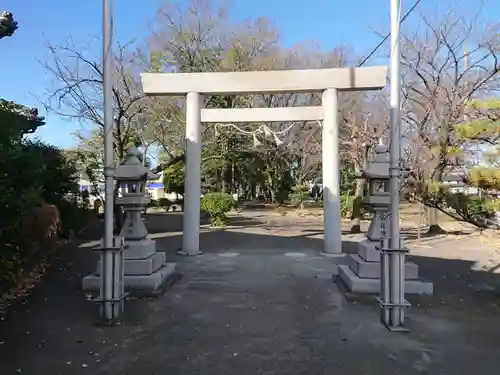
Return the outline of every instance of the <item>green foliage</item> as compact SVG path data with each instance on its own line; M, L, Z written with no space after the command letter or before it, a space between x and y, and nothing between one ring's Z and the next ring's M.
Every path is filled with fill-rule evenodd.
M500 169L491 167L474 167L470 172L467 180L470 185L479 187L481 189L487 189L500 190Z
M300 184L292 187L292 192L289 196L290 202L294 205L301 205L301 209L302 207L304 201L304 197L305 197L309 189L307 184Z
M74 232L79 230L86 226L93 215L93 211L81 200L79 195L71 193L67 193L69 194L47 202L49 202L57 207L59 211L61 219L61 235L68 238L71 232Z
M178 162L171 165L164 170L163 177L163 182L165 189L165 191L172 192L176 194L183 194L184 192L185 165L184 162Z
M492 100L474 100L469 103L467 108L469 121L465 123L459 124L456 127L457 134L464 139L471 140L481 141L493 144L500 138L500 99L494 99Z
M211 224L215 226L224 226L228 224L228 219L226 215L234 206L234 198L229 194L221 192L213 192L205 194L201 200L201 210L208 214L211 219Z
M487 118L478 118L464 124L457 125L456 130L460 137L472 140L476 139L480 137L485 134L493 134L497 136L500 135L500 130L499 126L498 121L493 121Z
M0 230L0 282L15 282L21 273L23 267L39 249L38 238L33 237L34 228L26 228L26 221L41 203L53 204L58 208L64 233L76 228L87 218L85 210L80 208L75 164L66 159L61 150L38 141L23 140L23 135L34 132L38 126L43 125L43 118L37 117L37 112L11 102L0 100L0 158L5 161L0 164Z
M158 207L165 209L167 211L168 211L172 204L172 203L169 199L165 198L160 198L157 202Z
M422 196L423 201L427 206L436 207L460 220L463 220L481 227L484 225L484 218L500 210L500 199L494 197L487 194L479 196L453 192L449 186L437 181L428 181L424 186ZM469 183L476 182L476 186L492 186L491 179L486 179L487 183L482 180L485 176L485 172L484 168L478 168L472 170L468 180Z
M292 188L293 193L307 193L308 191L308 185L304 183L305 184L302 184L294 185Z
M356 187L356 179L354 167L350 164L343 164L340 170L340 190L341 198L340 202L341 212L341 217L346 218L352 215L354 199L355 199L354 195Z
M290 203L294 206L298 206L303 204L304 198L304 194L301 192L296 193L294 192L289 195L289 197Z
M443 200L444 197L449 194L449 187L439 181L427 181L424 185L422 195L425 201L432 205L436 205Z
M353 202L354 200L354 196L345 195L341 195L340 199L341 217L345 218L349 217L352 213Z
M37 128L45 124L43 117L38 116L38 110L29 108L18 104L14 102L0 99L0 124L3 124L0 128L0 137L5 140L10 139L10 143L16 143L21 141L23 135L35 132Z
M497 99L493 98L495 99L477 100L472 100L468 103L468 107L471 109L482 109L491 110L500 109L500 99Z
M241 192L242 199L255 199L257 187L264 200L274 203L282 203L288 199L293 185L297 183L292 176L292 163L295 156L287 150L277 146L272 139L261 138L262 146L256 148L251 144L252 138L247 135L238 132L234 133L227 132L214 134L213 142L203 149L203 161L202 173L205 184L209 189L228 193ZM218 98L212 105L227 106L222 97Z
M354 195L355 190L356 186L356 180L355 171L353 166L349 164L343 164L340 170L340 191L341 195Z
M485 196L469 196L459 193L449 194L445 197L447 205L452 208L463 218L472 223L480 223L482 218L488 216L488 215L500 210L500 199L492 198Z
M476 147L481 148L485 145L497 145L500 138L500 99L493 100L470 100L466 103L464 116L460 116L457 124L455 119L447 125L448 131L442 132L443 136L437 131L437 139L426 145L430 153L435 154L437 163L436 169L427 174L428 181L419 182L417 192L423 203L430 207L435 207L459 220L464 220L476 225L482 225L480 219L489 213L495 205L493 198L500 187L500 175L498 167L498 150L488 152L482 160L490 165L486 167L476 167L470 170L464 181L469 186L477 187L481 193L481 197L455 193L450 187L440 181L450 166L467 167L466 163L470 158L466 151ZM463 117L467 120L460 121ZM433 176L432 181L428 176ZM464 108L456 108L461 111Z

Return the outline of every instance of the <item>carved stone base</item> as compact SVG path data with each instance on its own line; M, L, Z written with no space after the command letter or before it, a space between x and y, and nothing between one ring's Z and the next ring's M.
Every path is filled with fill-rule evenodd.
M339 268L338 280L347 288L349 292L364 294L380 294L380 279L359 278L347 265L341 265ZM423 280L405 280L405 294L433 295L433 283Z
M149 238L144 238L144 239L136 241L125 240L125 244L124 257L127 260L140 259L144 259L153 256L156 252L156 242Z
M166 256L164 252L159 252L150 257L143 259L124 259L124 274L132 276L133 275L149 275L153 273L162 267L162 265L166 263ZM100 275L101 265L101 261L99 261L97 265L97 270L96 275Z
M379 242L370 241L369 239L365 239L357 244L358 248L357 252L359 256L363 259L368 262L380 262L380 251L375 247L379 246Z
M124 282L125 290L130 293L144 295L161 293L165 284L175 273L176 263L166 263L166 254L162 252L156 252L156 242L148 237L142 240L125 242L124 259ZM95 273L87 276L82 281L82 286L85 292L99 292L100 286L101 260L97 265L97 269Z
M157 295L162 293L166 284L175 276L176 263L165 263L157 270L149 275L124 275L125 291L130 293L132 295ZM100 288L100 276L96 273L84 277L82 281L82 287L85 292L92 293L98 292Z
M361 278L374 279L379 279L381 275L381 267L379 262L369 262L365 260L358 254L348 255L347 264L352 271ZM418 267L415 263L409 262L405 262L405 279L409 280L413 280L418 279Z

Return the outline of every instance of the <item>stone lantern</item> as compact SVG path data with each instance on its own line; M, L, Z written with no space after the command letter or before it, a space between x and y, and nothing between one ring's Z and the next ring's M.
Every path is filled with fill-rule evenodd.
M149 197L146 193L147 182L160 177L148 170L142 163L142 153L134 147L127 150L126 159L115 169L115 180L121 187L121 197L117 197L117 203L123 207L125 218L119 237L124 238L124 278L125 290L129 292L138 292L142 294L156 293L163 290L163 286L175 270L175 263L166 263L166 253L156 251L156 242L149 237L142 216L143 211L150 201ZM98 277L100 268L98 263L98 273L90 276ZM90 282L87 289L93 289Z
M362 204L365 209L373 214L366 234L357 244L357 254L350 254L347 258L347 265L339 266L339 277L343 284L352 292L376 294L380 293L381 257L379 249L382 238L385 237L385 232L390 228L385 228L390 207L390 193L389 189L390 173L390 154L387 146L377 144L375 148L373 158L369 161L367 166L358 178L365 178L368 186L368 193L362 198ZM405 284L406 293L412 294L433 294L433 284L419 279L418 267L415 263L405 262Z
M141 161L142 155L138 149L134 147L127 150L126 160L118 166L115 172L115 177L116 183L122 187L121 192L121 197L117 197L117 204L123 207L125 218L120 234L125 240L127 247L124 253L125 259L144 258L144 255L152 255L155 251L155 241L151 240L148 236L147 230L143 221L141 214L150 201L149 197L146 193L146 188L148 180L158 179L159 175L153 173L146 168Z
M360 177L366 179L368 187L368 194L363 197L362 201L362 205L368 212L372 212L373 216L366 236L368 240L379 242L382 237L382 231L384 230L385 218L389 209L390 203L389 180L390 180L389 163L389 154L386 146L378 145L375 148L374 157L363 172Z

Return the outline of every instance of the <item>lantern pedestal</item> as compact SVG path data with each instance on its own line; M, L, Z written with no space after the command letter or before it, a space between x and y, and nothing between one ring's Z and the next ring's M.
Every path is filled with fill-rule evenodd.
M389 211L390 197L388 192L389 170L389 155L386 148L382 146L377 146L374 157L360 177L366 178L370 191L363 199L363 206L373 214L365 239L357 243L357 254L349 254L346 260L346 264L339 266L337 279L351 292L366 294L379 294L381 290L381 254L379 249L385 228L386 215ZM433 294L433 284L420 279L418 267L415 263L405 261L405 294Z
M124 250L124 256L125 260L141 260L146 259L152 256L156 253L156 241L149 238L145 238L143 239L134 241L125 239L125 244L126 246Z
M133 295L153 295L160 294L164 291L164 287L175 274L176 268L176 264L167 262L165 252L156 252L156 241L147 237L139 240L132 240L125 238L125 245L123 253L124 259L123 265L124 275L123 279L124 283L125 291ZM97 265L96 273L86 276L81 283L85 292L94 292L99 290L100 285L101 265L101 260Z
M125 290L133 294L136 292L143 294L154 293L162 291L162 287L175 272L176 263L166 263L166 254L163 252L156 252L156 241L147 238L137 241L125 241L124 260L124 278ZM93 280L87 280L84 284L89 287L86 289L92 289L92 285L96 282L94 279L99 280L101 268L100 260L97 265L97 272L93 275L87 276Z
M379 294L381 290L380 282L381 272L381 255L378 248L380 245L380 238L377 239L378 236L374 235L370 239L368 236L369 230L365 239L357 243L357 254L348 254L345 265L340 265L338 271L338 278L349 292L365 294ZM433 283L420 279L418 265L412 262L405 261L405 293L410 294L433 295ZM374 212L374 218L369 227L376 228L381 228L374 222L377 216Z
M143 296L162 294L165 287L175 274L176 270L176 264L166 262L165 253L157 252L152 257L145 259L124 260L124 280L125 291L132 295L139 295ZM100 275L101 265L99 261L96 272L83 278L82 285L84 291L89 292L94 292L99 290L100 284Z

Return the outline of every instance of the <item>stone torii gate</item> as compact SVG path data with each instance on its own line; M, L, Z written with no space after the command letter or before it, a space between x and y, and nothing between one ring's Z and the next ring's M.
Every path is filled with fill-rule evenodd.
M209 123L268 122L322 121L322 168L324 203L324 254L331 256L342 255L340 200L340 168L338 98L338 91L358 91L382 89L386 83L387 66L375 67L293 70L236 72L168 73L141 73L144 94L151 96L186 96L186 140L184 212L183 223L183 255L200 255L199 239L200 230L201 166L201 122ZM225 95L275 93L314 93L322 91L322 106L308 107L256 108L204 109L202 95Z

